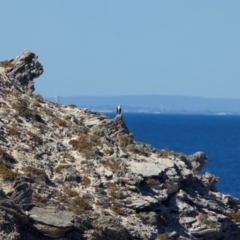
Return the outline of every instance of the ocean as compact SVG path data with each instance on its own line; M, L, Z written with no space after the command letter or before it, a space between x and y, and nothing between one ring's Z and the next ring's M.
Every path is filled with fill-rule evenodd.
M202 150L208 157L208 161L200 173L210 172L220 178L216 185L220 192L231 195L240 199L240 116L224 115L175 115L159 114L137 113L123 113L123 117L126 124L129 129L134 135L135 139L148 144L158 149L167 149L187 154L191 154ZM115 118L115 113L103 113L111 118Z

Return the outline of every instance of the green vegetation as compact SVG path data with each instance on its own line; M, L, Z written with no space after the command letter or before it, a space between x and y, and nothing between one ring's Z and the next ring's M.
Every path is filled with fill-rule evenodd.
M101 144L100 139L98 136L94 135L80 134L78 138L69 141L69 144L72 145L73 149L78 151L81 153L88 159L95 157L99 152L97 146Z
M152 212L140 212L139 215L140 217L143 221L144 222L149 225L155 225L157 224L158 216L155 212L151 211Z
M119 135L118 138L119 142L122 147L127 147L125 146L129 145L133 143L133 139L128 136L124 135Z
M109 148L107 148L103 150L104 154L107 155L112 155L113 154L113 150Z
M123 193L121 190L112 189L110 192L110 196L111 196L117 199L123 199L124 198Z
M159 234L157 237L157 240L168 240L169 239L167 233L161 233L163 234Z
M78 107L74 104L69 104L68 107L73 108L71 109Z
M60 118L59 118L55 120L55 123L59 125L59 126L66 127L67 126L67 122L64 120Z

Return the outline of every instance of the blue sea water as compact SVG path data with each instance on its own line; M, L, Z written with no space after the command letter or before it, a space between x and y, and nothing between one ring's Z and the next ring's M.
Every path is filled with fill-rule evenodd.
M216 185L220 192L231 195L240 199L240 116L218 115L170 115L162 114L128 113L123 113L123 117L126 124L130 131L134 133L134 138L142 142L149 143L154 147L160 149L167 149L187 154L191 154L201 150L206 153L208 157L208 161L200 173L209 172L220 178L218 183ZM111 118L116 117L112 112L107 114Z

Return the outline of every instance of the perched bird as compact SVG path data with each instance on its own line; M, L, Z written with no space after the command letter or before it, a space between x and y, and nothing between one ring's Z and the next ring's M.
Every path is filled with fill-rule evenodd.
M117 115L120 115L121 113L121 105L118 105L117 109L116 110Z

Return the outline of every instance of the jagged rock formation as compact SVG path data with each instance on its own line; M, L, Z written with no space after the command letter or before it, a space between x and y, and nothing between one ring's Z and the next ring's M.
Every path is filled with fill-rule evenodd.
M33 79L40 75L43 71L41 64L36 61L36 54L26 50L20 57L6 61L0 63L0 179L1 183L0 196L0 239L27 239L46 240L55 239L64 240L87 239L95 240L117 239L121 240L128 239L207 239L211 240L222 239L240 239L240 223L239 200L227 195L222 194L216 189L215 184L218 178L209 173L200 176L199 172L207 160L206 154L199 152L188 156L186 155L152 148L150 145L135 141L133 135L127 128L122 117L118 116L112 120L101 114L71 105L66 106L48 102L38 95L30 94L34 88Z

